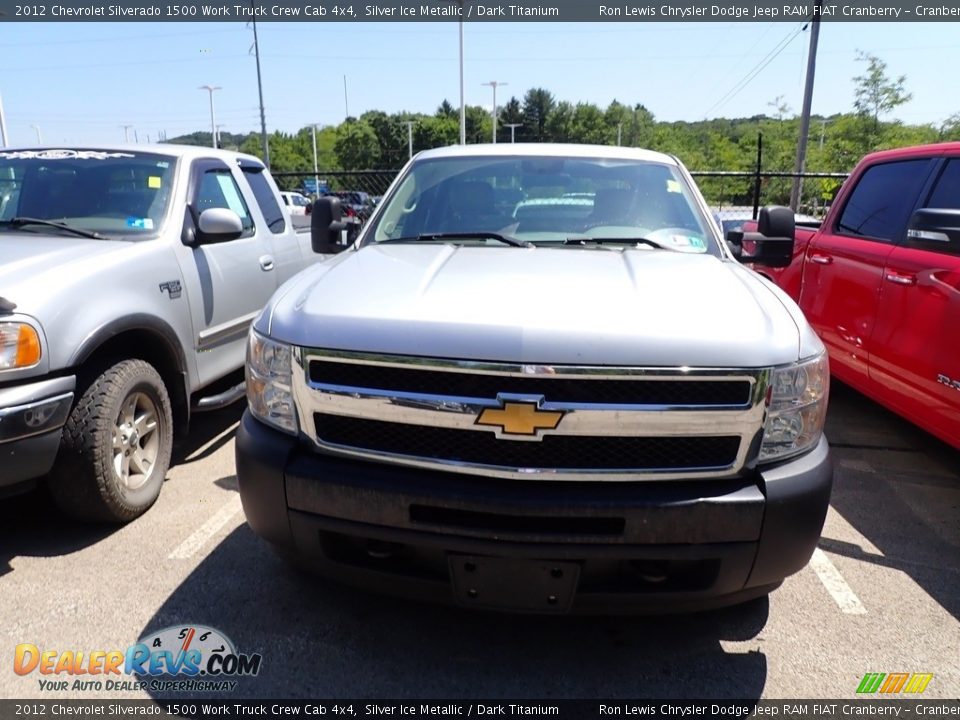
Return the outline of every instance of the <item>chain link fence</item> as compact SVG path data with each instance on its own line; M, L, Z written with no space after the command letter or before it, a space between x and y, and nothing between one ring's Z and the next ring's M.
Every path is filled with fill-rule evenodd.
M788 205L794 178L800 178L800 202L796 212L806 220L821 219L847 174L841 173L808 173L732 171L691 171L697 183L723 230L737 229L745 220L756 217L757 209L769 205ZM361 171L319 171L316 175L311 172L282 172L273 174L283 190L300 190L308 195L316 196L314 181L319 182L320 193L364 192L372 198L382 196L397 174L397 170L365 170Z

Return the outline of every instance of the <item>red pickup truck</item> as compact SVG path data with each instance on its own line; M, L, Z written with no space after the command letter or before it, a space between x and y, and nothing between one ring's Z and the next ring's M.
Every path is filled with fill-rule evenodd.
M844 184L820 227L797 224L791 263L781 268L764 267L762 272L795 299L829 350L832 375L952 445L960 449L960 143L947 143L879 152L864 157ZM756 223L744 227L745 232L756 229Z

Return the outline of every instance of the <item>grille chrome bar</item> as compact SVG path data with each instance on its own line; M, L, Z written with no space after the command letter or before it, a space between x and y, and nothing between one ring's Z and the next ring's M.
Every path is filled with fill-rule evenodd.
M302 431L322 452L423 468L516 479L637 481L641 480L698 479L735 476L752 459L747 455L765 420L770 369L735 370L723 369L588 367L507 364L360 354L296 347L293 389ZM425 373L479 373L496 378L538 378L548 394L552 378L579 381L589 389L596 385L599 391L610 380L639 383L743 383L748 389L743 404L691 404L688 393L680 403L554 402L540 393L500 393L486 397L448 395L316 382L316 363L350 363L367 366L368 370L399 368ZM679 462L671 466L645 464L640 456L636 467L625 467L621 459L614 467L544 467L545 454L535 446L551 435L555 442L584 443L593 438L635 438L643 448L658 437L668 444L687 438L693 443L699 439L740 438L734 458L726 454L721 464L712 463L695 467ZM417 452L413 442L409 452L385 441L378 447L377 434L386 430L414 430L418 427L449 433L492 449L489 459L470 452L470 461ZM504 434L500 429L476 423L483 409L503 407L507 401L534 404L539 410L565 413L556 429L540 429L528 436ZM339 417L354 430L353 436L331 431L329 423ZM524 467L522 445L539 461L532 467ZM669 400L669 393L645 391L639 395ZM369 428L370 435L356 435L357 428ZM490 377L482 387L490 387ZM323 428L317 418L325 418Z

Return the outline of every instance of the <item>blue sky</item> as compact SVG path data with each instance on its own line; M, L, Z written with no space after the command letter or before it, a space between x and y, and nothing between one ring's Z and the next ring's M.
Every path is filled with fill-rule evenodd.
M208 94L197 86L209 84L223 87L215 93L217 121L229 133L259 129L255 63L248 51L254 38L243 23L86 23L0 23L0 90L12 145L35 143L37 125L44 143L115 142L124 139L123 124L142 142L210 128ZM493 80L509 84L498 89L498 104L535 86L547 87L560 100L592 102L604 107L614 98L627 104L642 103L660 120L690 120L772 113L771 103L780 95L796 113L801 107L808 36L799 23L467 23L465 30L465 91L467 104L491 106L491 89L481 84ZM459 104L457 23L258 23L268 130L292 132L311 123L334 124L345 117L344 74L350 115L372 109L432 112L443 99ZM854 59L858 48L886 60L891 75L905 75L914 99L893 114L905 122L938 124L960 109L960 84L954 76L960 64L960 24L944 23L825 23L821 29L813 113L828 114L852 109L853 77L865 67ZM786 42L783 50L737 93L730 94L764 59Z

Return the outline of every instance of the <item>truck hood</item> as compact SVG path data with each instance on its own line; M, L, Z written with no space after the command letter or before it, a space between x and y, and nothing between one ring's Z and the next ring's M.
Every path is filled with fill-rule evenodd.
M66 236L61 234L49 235L22 231L0 232L0 295L17 304L17 312L31 313L52 294L51 287L62 291L68 280L81 279L94 269L101 268L107 255L129 247L130 243L117 240L97 240ZM83 298L74 298L78 303L82 303Z
M643 249L539 248L535 249L406 244L363 247L300 274L278 294L257 326L275 338L295 345L365 352L520 363L639 366L764 367L798 360L802 335L794 317L760 277L736 263L711 256Z

